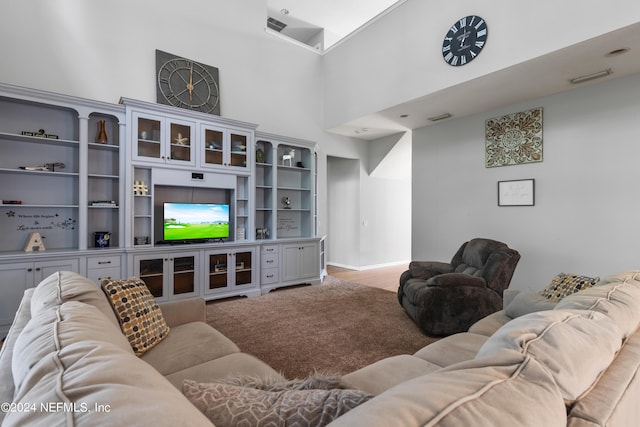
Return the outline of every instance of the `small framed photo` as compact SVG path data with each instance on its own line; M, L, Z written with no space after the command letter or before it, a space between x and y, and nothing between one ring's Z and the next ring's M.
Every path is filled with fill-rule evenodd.
M498 181L498 206L534 206L535 202L535 179L523 179L521 180Z

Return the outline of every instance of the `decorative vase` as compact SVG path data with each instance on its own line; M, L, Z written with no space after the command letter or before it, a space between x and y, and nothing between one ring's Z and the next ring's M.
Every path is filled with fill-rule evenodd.
M98 123L98 132L96 138L96 142L99 143L103 144L107 144L108 140L107 135L105 128L105 120L99 120Z

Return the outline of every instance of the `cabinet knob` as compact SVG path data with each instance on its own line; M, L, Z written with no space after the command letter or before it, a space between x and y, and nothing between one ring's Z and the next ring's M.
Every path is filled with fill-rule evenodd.
M33 272L33 269L32 268L28 268L27 271L28 272Z

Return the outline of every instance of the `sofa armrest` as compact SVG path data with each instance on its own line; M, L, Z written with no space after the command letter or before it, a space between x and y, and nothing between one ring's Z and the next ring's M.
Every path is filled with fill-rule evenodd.
M452 287L453 286L469 286L486 288L486 283L483 278L461 273L446 273L433 277L426 282L426 286Z
M169 327L176 326L197 321L206 322L206 307L204 299L200 298L190 298L188 299L178 300L161 303L158 304L161 309L164 318Z

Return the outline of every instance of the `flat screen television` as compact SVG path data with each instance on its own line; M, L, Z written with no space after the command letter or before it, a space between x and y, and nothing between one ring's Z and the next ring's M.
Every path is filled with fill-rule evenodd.
M229 238L229 204L179 203L168 202L163 204L163 238L165 242L184 241L197 241Z

